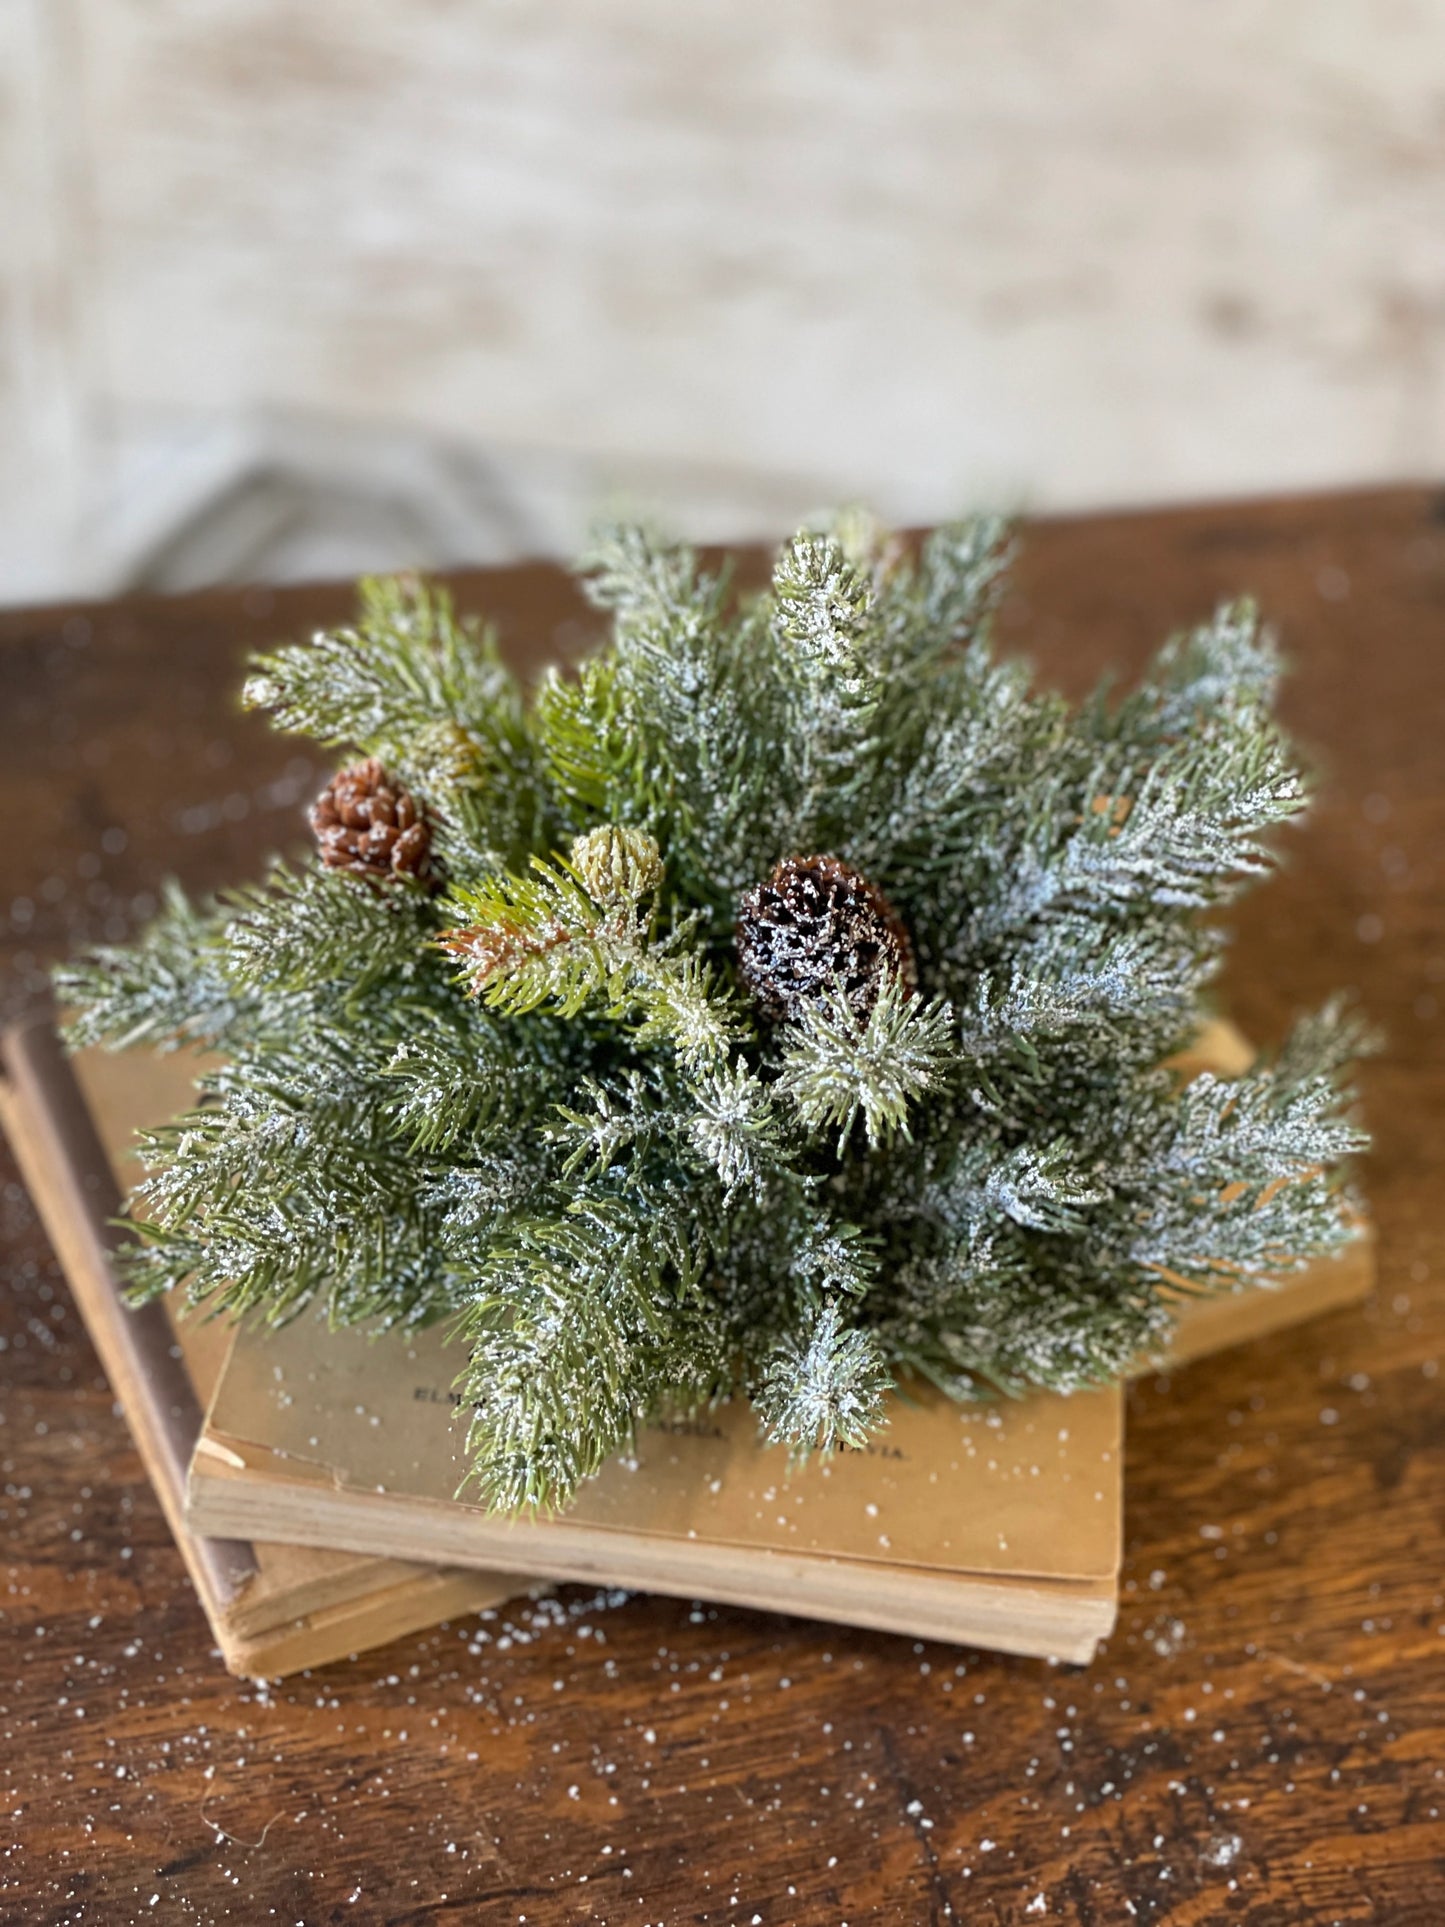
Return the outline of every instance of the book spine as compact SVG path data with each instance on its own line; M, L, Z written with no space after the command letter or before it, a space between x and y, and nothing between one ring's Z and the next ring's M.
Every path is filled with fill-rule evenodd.
M126 1306L111 1255L131 1233L113 1223L123 1205L116 1178L61 1043L49 1019L35 1019L10 1028L0 1040L0 1115L27 1186L62 1265L103 1368L120 1403L171 1530L213 1623L256 1576L257 1561L244 1541L198 1538L184 1523L185 1476L204 1418L162 1305Z

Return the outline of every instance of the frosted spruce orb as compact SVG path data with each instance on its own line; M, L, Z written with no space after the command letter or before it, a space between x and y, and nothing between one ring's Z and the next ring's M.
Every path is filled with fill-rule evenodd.
M1304 783L1273 715L1278 659L1246 603L1168 641L1137 688L1073 706L996 652L989 632L1008 557L1004 530L985 518L943 529L912 552L850 519L789 541L756 596L636 527L605 532L583 566L611 634L580 667L525 693L485 630L425 583L368 582L355 623L259 660L247 700L336 754L340 772L315 808L316 847L206 906L175 897L141 946L100 952L64 979L78 1040L197 1044L220 1054L196 1111L150 1139L130 1278L141 1294L175 1287L234 1312L281 1319L315 1299L338 1321L455 1328L476 1488L495 1508L562 1502L652 1414L734 1395L751 1399L761 1431L801 1452L866 1441L896 1379L924 1377L957 1398L1105 1382L1166 1339L1177 1294L1247 1287L1336 1249L1352 1234L1341 1164L1362 1141L1345 1117L1353 1029L1329 1008L1238 1079L1180 1078L1167 1064L1200 1030L1225 937L1212 913L1270 870L1273 835L1306 804Z

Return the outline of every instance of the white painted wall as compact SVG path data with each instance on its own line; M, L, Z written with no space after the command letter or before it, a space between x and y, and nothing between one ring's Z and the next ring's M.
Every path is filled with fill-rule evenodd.
M230 538L235 504L280 471L324 524L340 464L357 499L406 501L396 540L424 561L571 542L593 501L622 488L700 533L753 533L842 495L916 521L980 501L1072 506L1437 474L1445 460L1445 7L1437 0L1074 0L773 0L612 0L0 0L3 330L0 345L0 595L266 565L266 551ZM188 514L215 504L202 549L186 551Z

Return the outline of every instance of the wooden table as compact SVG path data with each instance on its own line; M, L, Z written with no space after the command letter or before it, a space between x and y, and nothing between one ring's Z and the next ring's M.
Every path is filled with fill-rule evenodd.
M1297 668L1286 707L1321 768L1323 797L1281 877L1244 906L1228 986L1238 1020L1262 1039L1339 983L1357 988L1389 1039L1364 1080L1378 1147L1366 1175L1380 1230L1380 1288L1373 1304L1132 1392L1121 1623L1094 1667L1079 1671L669 1600L565 1594L552 1606L449 1627L267 1691L225 1677L63 1283L11 1169L0 1174L4 1248L0 1729L0 1916L9 1921L468 1922L1181 1922L1445 1921L1445 1439L1438 1371L1445 1315L1445 499L1403 492L1045 523L1030 527L1003 633L1074 688L1110 661L1131 670L1171 626L1248 587L1278 620ZM255 872L321 779L316 761L234 710L242 651L346 611L348 591L322 587L0 615L0 908L11 1005L33 991L38 966L78 939L131 932L168 872L197 887ZM554 572L514 569L458 579L463 604L493 610L511 642L538 655L579 646L587 619Z

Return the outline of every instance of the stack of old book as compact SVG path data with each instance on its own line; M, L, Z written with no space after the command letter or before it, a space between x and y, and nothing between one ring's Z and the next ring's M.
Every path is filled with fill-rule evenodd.
M466 1427L451 1386L457 1366L440 1333L370 1336L305 1317L267 1333L122 1306L109 1262L134 1133L186 1107L194 1059L88 1053L68 1063L48 1025L31 1025L6 1039L0 1114L170 1521L227 1664L240 1673L281 1675L555 1582L579 1580L717 1601L1029 1654L1086 1661L1115 1622L1121 1531L1123 1397L1119 1388L962 1408L926 1391L895 1399L890 1424L871 1447L790 1472L784 1451L759 1446L751 1413L741 1404L642 1431L634 1454L611 1462L564 1515L501 1520L460 1499ZM1344 1254L1268 1290L1190 1303L1180 1321L1170 1362L1181 1363L1362 1297L1371 1284L1371 1245L1363 1238ZM1242 1041L1222 1025L1201 1040L1198 1061L1227 1072L1248 1060Z

